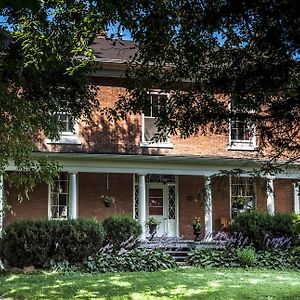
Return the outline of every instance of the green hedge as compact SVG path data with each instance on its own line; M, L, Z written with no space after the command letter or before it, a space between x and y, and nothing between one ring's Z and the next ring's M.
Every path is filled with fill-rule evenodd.
M104 238L103 226L95 221L78 219L80 220L26 220L18 221L6 227L2 240L0 242L0 257L6 261L10 267L22 267L32 265L36 267L48 266L51 260L57 261L66 260L71 263L81 262L87 257L98 251L102 246Z
M130 239L134 241L134 240L138 239L142 232L142 228L138 221L134 219L130 216L122 215L115 215L107 218L102 222L106 235L105 240L107 244L111 244L115 250L120 249L121 245Z
M282 237L291 239L291 243L293 244L297 243L299 232L299 226L296 225L299 216L295 214L282 213L278 213L274 215L271 215L267 213L255 211L249 212L241 213L235 218L233 223L230 227L231 234L240 234L244 237L246 237L249 239L248 243L253 245L257 249L264 249L266 246L267 239L272 239Z

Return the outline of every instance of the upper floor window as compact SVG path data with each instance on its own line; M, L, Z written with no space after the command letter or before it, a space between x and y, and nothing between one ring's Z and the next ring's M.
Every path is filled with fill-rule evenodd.
M60 123L60 130L59 139L55 140L46 139L46 143L51 144L81 144L81 143L78 137L78 123L74 121L69 113L61 112L63 113L58 113L56 114L58 122Z
M234 218L237 214L241 212L250 211L255 208L255 185L253 179L249 177L231 177L230 192L231 190L231 217Z
M60 173L60 174L58 178L54 179L54 181L52 185L50 185L49 192L49 218L54 219L65 219L69 217L69 178L68 173L64 172Z
M74 123L71 119L71 118L70 114L66 113L59 113L58 115L57 113L57 118L61 125L61 127L60 131L61 135L73 135L75 131L74 124Z
M252 121L235 118L230 120L229 129L229 145L228 149L233 150L255 150L256 146L255 124ZM232 103L230 108L231 110L232 108Z
M142 117L142 142L141 146L160 147L172 147L169 137L168 139L159 141L155 141L155 136L158 132L157 126L155 124L161 108L164 104L165 99L166 100L167 96L166 94L152 93L149 96L149 104L148 109L143 112Z

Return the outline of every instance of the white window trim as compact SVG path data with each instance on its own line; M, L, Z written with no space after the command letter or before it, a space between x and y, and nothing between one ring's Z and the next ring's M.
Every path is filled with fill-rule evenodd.
M231 136L231 127L232 122L233 121L229 120L229 143L227 149L230 150L245 150L252 151L257 150L256 140L256 136L255 131L256 133L256 127L254 123L251 127L252 132L253 130L253 135L251 139L249 140L240 140L232 139Z
M140 147L149 148L168 148L172 149L173 148L173 144L170 141L170 137L168 137L166 141L154 142L150 141L146 141L144 137L145 127L145 115L143 112L141 115L142 121L141 140ZM167 93L163 93L155 92L156 91L152 92L149 94L160 95L165 95L169 98L169 94ZM147 116L147 118L151 118L156 119L155 117L151 117Z
M229 135L229 140L227 149L230 150L236 150L249 151L253 151L257 150L256 137L256 128L255 124L252 124L251 126L251 130L253 133L252 138L249 140L240 140L232 139L231 137L231 133L232 119L229 119L229 132L228 137ZM229 110L231 110L231 103L228 104Z
M75 121L74 127L74 131L72 132L65 132L63 131L59 133L59 138L55 140L53 139L46 138L45 141L46 144L64 144L77 145L81 145L82 143L80 139L79 138L79 125L78 121Z

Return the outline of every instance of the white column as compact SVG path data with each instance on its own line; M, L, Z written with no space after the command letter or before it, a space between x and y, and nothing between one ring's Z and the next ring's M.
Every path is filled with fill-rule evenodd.
M212 202L211 183L211 177L205 177L205 240L210 240L212 237L213 226L212 217Z
M77 179L77 173L69 173L69 198L70 204L69 202L70 210L69 217L72 219L77 219L78 215L78 198Z
M273 183L274 177L268 176L267 179L267 212L271 213L269 214L274 214L275 210L275 205L274 188L274 181Z
M4 200L3 191L3 177L4 176L0 175L0 238L2 237L3 223L3 217L4 213L3 210L4 206L3 204ZM0 262L1 264L1 260Z
M299 213L300 211L300 202L299 204L300 200L300 190L299 186L300 182L296 183L294 183L294 211L295 213Z
M140 223L142 227L142 230L141 239L144 240L146 239L146 225L145 227L146 219L146 188L145 175L143 174L139 174L139 192L138 211L138 218Z

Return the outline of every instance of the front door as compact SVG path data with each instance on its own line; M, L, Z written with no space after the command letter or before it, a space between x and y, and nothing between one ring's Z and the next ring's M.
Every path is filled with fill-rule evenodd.
M160 237L163 236L173 237L177 235L176 220L176 199L175 186L174 184L152 183L148 183L147 188L148 217L153 217L159 220L160 223L158 227L156 236ZM146 233L149 234L149 232Z

